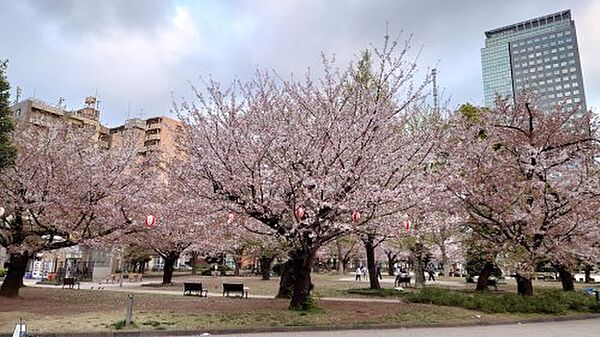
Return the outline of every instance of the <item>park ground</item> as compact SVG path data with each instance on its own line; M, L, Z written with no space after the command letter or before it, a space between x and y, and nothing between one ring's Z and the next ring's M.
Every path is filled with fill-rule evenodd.
M80 290L48 286L30 285L21 290L21 299L0 299L0 334L9 334L17 322L22 318L28 325L30 333L75 332L104 332L122 329L141 330L180 330L213 331L228 329L260 329L344 326L355 327L393 325L409 327L435 325L463 325L505 323L555 318L557 316L540 314L490 314L461 308L423 304L407 303L396 297L366 297L348 293L349 289L368 287L368 282L355 282L353 276L314 274L313 278L317 303L320 309L313 312L295 312L287 310L288 300L272 299L277 292L278 278L264 281L254 277L235 277L217 278L198 276L181 275L174 278L174 285L160 287L158 278L147 278L141 283L124 283L122 288L117 284L83 283ZM221 292L223 282L241 282L250 288L250 298L223 298ZM184 281L202 282L209 292L209 298L182 296L182 285ZM133 327L124 328L121 321L125 318L126 298L129 293L134 293ZM443 278L434 285L457 289L467 289L473 285L465 284L461 278ZM516 286L510 282L501 286L499 292L514 292ZM393 277L386 276L381 285L386 288L393 288ZM538 287L560 287L558 282L537 282Z

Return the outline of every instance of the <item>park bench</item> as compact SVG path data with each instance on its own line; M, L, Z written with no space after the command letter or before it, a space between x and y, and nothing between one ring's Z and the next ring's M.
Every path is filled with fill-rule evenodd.
M142 274L132 273L134 274L129 274L129 282L141 282L142 280Z
M69 289L73 289L75 285L76 283L77 285L77 289L81 288L79 282L76 281L76 278L63 278L62 290L63 289L64 289L66 285Z
M496 291L497 290L498 282L496 279L488 279L486 285L489 289L489 287L494 287Z
M408 287L410 284L411 280L411 276L409 275L398 275L395 280L395 285L399 286L403 284Z
M116 276L113 274L108 274L105 278L104 282L107 283L109 283L114 284L116 281Z
M243 298L244 296L248 299L248 292L249 288L245 287L244 286L243 284L223 283L223 296L228 295L229 297L231 292L237 293L238 292L240 293Z
M184 282L184 290L183 294L184 296L189 295L193 295L191 294L195 293L201 297L207 297L207 290L203 289L203 284L201 283L196 283Z

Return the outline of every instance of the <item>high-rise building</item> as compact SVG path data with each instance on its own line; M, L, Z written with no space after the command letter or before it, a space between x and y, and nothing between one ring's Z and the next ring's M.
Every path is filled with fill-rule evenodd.
M496 95L514 97L524 90L529 90L537 96L537 104L542 110L551 111L559 103L564 103L566 108L577 106L583 111L587 109L586 104L575 26L570 9L560 12L498 28L485 32L485 47L481 49L482 66L485 106L493 107Z

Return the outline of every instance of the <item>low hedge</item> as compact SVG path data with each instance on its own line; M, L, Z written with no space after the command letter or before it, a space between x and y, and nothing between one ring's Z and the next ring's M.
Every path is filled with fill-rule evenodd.
M564 314L570 311L583 312L600 313L600 302L597 302L594 297L588 296L581 292L566 292L559 290L539 290L534 296L523 296L513 293L501 293L503 294L485 292L481 293L473 292L463 292L433 287L427 287L418 292L412 292L402 293L400 296L408 302L460 307L480 311L487 313L531 313Z
M7 269L0 268L0 277L5 277L7 273Z

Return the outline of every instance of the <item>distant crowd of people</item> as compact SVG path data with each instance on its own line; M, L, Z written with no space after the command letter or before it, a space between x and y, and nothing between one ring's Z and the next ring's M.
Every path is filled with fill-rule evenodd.
M363 265L359 265L356 270L355 282L356 281L361 281L361 277L366 279L368 271L367 270ZM380 264L379 263L376 267L376 275L381 281L383 278L381 272L382 268Z
M394 266L393 273L395 277L394 285L398 286L403 283L409 283L410 281L411 275L407 267L403 264L395 263ZM424 270L427 274L427 281L435 281L435 274L437 270L434 263L430 262L426 266ZM363 278L366 279L368 271L362 264L357 267L355 273L355 281L360 282ZM376 267L377 276L380 280L383 279L381 272L382 268L379 263Z

